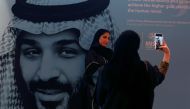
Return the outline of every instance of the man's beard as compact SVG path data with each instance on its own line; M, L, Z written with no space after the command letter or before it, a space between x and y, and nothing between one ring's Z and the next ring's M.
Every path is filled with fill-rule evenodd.
M36 107L39 109L74 109L73 107L78 107L76 108L75 109L83 109L79 107L82 107L84 103L82 103L82 96L84 96L80 94L80 88L81 81L77 81L78 84L74 85L73 85L70 83L62 83L56 80L50 80L46 82L40 81L32 81L29 85L30 89L29 89L31 93L34 97L36 102Z

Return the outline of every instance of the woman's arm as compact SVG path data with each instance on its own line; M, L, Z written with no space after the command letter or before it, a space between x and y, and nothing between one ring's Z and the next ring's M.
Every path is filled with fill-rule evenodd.
M159 69L160 73L164 74L162 75L166 75L166 74L168 70L170 59L170 50L166 42L164 40L162 47L161 45L159 50L163 52L164 54L162 61L160 64Z
M159 66L153 66L147 61L145 61L146 67L147 67L147 71L149 72L151 80L152 80L152 86L155 87L161 83L164 79L165 76L167 72L169 67L170 57L170 51L165 41L164 40L162 47L161 45L159 50L163 52L164 54L162 61L161 61Z
M159 50L163 52L164 54L163 60L161 61L169 63L170 59L170 50L166 42L164 40L162 47L161 45Z

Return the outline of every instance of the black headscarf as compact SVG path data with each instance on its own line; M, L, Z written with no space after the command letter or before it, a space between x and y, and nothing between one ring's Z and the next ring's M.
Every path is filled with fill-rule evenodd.
M139 61L140 59L138 52L138 51L140 44L140 39L139 35L135 32L131 30L127 30L127 31L122 32L118 39L117 40L114 46L114 54L113 61L118 62L119 60L119 63L125 63L130 64L134 62L135 61Z
M93 41L90 48L101 46L99 42L99 40L100 36L107 32L107 33L111 33L107 30L105 29L99 29L95 34Z
M99 40L100 36L107 32L110 33L108 30L104 29L99 29L96 33L94 37L93 41L89 50L89 51L92 50L97 51L95 52L102 56L106 58L107 60L111 60L112 55L113 53L111 49L106 47L102 47L104 46L100 45Z

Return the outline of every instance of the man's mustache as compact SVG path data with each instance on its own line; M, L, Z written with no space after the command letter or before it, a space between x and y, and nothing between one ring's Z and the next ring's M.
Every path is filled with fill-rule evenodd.
M71 83L62 83L56 80L52 80L46 81L45 82L40 80L36 81L31 81L29 85L30 86L30 90L35 92L36 91L39 89L42 90L60 90L64 92L69 92L67 93L71 94L73 90L72 84L71 86Z

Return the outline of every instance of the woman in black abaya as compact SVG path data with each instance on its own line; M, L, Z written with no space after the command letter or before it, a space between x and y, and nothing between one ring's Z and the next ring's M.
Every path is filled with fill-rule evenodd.
M83 83L81 87L82 88L84 93L83 94L84 102L85 100L87 104L91 104L85 109L89 109L94 108L93 104L93 100L95 85L96 84L95 82L97 78L98 77L94 75L99 75L97 71L100 67L104 65L110 61L113 53L111 49L106 46L108 45L110 38L110 32L107 30L103 29L99 29L96 33L94 37L94 39L88 53L87 54L85 60L85 65L86 67L83 80Z
M166 41L163 46L161 46L159 50L163 52L164 54L163 60L161 62L159 66L153 66L147 61L142 61L139 56L138 51L140 44L140 39L139 35L135 32L130 30L126 31L125 31L120 35L115 44L113 57L110 63L105 66L102 73L98 80L95 97L98 104L101 108L102 109L152 109L154 94L154 88L158 85L163 81L165 76L168 69L169 62L170 58L170 51L166 43Z

